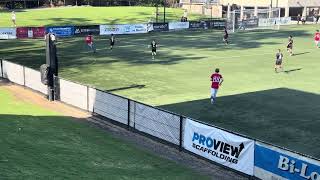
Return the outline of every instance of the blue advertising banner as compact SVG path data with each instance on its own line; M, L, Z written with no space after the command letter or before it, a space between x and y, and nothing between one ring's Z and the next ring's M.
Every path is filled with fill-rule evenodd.
M320 180L320 162L316 160L309 158L287 151L260 143L255 143L255 149L254 176L255 176L261 179L268 180L283 180L287 179L292 180Z
M57 26L55 27L46 27L46 32L49 33L53 33L58 37L68 37L73 36L75 31L75 27L73 26Z

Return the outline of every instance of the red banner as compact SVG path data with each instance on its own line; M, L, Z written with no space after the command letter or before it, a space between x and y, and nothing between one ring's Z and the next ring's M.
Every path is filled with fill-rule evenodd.
M16 34L17 32L17 37L18 39L27 38L43 38L45 35L45 28L43 27L34 27L30 28L24 27L19 27L18 29L17 27Z
M33 38L44 38L45 34L45 27L34 27L33 29L32 27L33 34Z
M22 27L18 27L16 30L16 35L18 39L27 38L28 38L28 30L29 28Z

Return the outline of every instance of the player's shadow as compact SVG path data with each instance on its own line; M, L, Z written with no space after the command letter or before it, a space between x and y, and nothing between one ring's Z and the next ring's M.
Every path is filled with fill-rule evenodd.
M282 71L285 73L289 73L302 70L302 68L295 68L297 69L293 69Z
M311 52L303 52L301 53L297 53L293 54L293 56L297 56L307 54Z
M113 92L118 91L132 89L136 89L134 88L140 89L145 88L145 85L132 84L132 85L125 87L116 88L112 89L107 89L104 91Z
M233 131L255 138L291 149L299 152L304 153L320 158L320 146L314 146L320 142L320 136L319 132L320 126L320 95L286 88L278 88L269 90L219 97L217 97L216 104L211 105L209 98L160 106L160 108L166 109L170 111L180 113L190 117L196 119Z

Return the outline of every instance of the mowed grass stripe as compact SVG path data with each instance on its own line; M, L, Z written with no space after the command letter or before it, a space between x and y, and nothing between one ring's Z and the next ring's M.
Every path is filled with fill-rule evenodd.
M222 40L223 32L215 30L197 31L188 31L118 36L119 41L113 51L108 50L109 42L106 36L96 36L96 46L101 49L97 54L93 54L86 50L83 37L59 39L58 46L60 65L60 75L70 80L92 85L104 90L112 90L111 92L176 112L257 138L301 152L319 157L320 149L311 148L320 138L314 128L320 128L317 123L320 87L318 83L320 75L319 57L320 53L315 47L313 39L313 34L317 26L313 25L284 27L277 31L271 30L243 32L230 34L230 46L223 45ZM44 49L28 49L29 44L39 46L43 44L43 40L28 40L24 41L8 41L4 44L0 44L0 53L10 60L38 68L44 59ZM217 106L212 106L209 101L210 91L210 81L209 76L216 67L220 68L225 81L218 93ZM274 73L275 52L280 48L284 54L284 69L288 72ZM151 60L150 49L145 48L155 38L161 46L155 61ZM286 51L287 37L293 35L295 56L290 57ZM5 49L13 47L19 50L26 48L26 52L7 53Z
M0 87L0 163L0 175L1 179L43 179L47 178L52 179L162 179L209 179L209 177L202 176L185 167L159 157L139 148L132 144L113 137L108 133L87 123L82 119L76 120L62 116L57 113L51 111L18 99L8 91Z
M155 16L156 7L149 7L133 6L131 7L79 7L57 8L30 9L16 10L16 22L18 27L23 27L27 26L31 27L38 26L50 26L73 25L88 25L111 24L123 24L146 23L150 20L156 21ZM173 8L166 8L166 21L180 21L180 19L183 14L183 9ZM11 16L11 11L0 10L1 15L0 22L0 27L12 27ZM204 16L193 14L189 14L189 20L201 19ZM160 16L158 18L159 22L163 22L163 8L159 8L159 12Z

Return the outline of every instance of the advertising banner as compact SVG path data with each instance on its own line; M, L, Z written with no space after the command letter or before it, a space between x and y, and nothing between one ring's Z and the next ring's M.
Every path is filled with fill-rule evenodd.
M99 25L92 25L90 26L75 26L75 30L74 34L77 35L86 35L90 33L94 34L95 35L99 35L100 33L100 29Z
M169 22L169 30L175 30L184 29L188 29L189 27L189 22Z
M58 37L69 37L73 35L74 35L74 26L59 26L55 27L47 27L46 30L47 33L53 33Z
M100 35L104 35L117 34L122 34L122 25L100 25Z
M277 25L290 25L291 23L291 17L281 17L280 19L278 18L260 18L259 21L259 27L265 27Z
M16 28L0 28L0 39L14 39L18 38L16 36Z
M45 35L45 28L43 27L18 27L16 31L16 35L18 39L27 38L43 38Z
M167 23L153 23L153 31L157 32L168 31L169 31L169 24Z
M205 22L199 21L190 21L189 24L189 28L192 29L205 29L206 25Z
M222 29L226 26L226 22L223 20L208 20L210 21L206 21L206 24L209 29Z
M244 23L244 27L247 28L257 28L259 23L259 19L257 18L253 18L251 19L247 19L243 21L238 21L238 26L235 27L239 27L243 24L241 23Z
M149 29L147 24L129 24L127 25L100 25L100 35L118 34L134 34L143 33L147 33Z
M185 124L184 135L184 142L183 144L184 148L190 151L203 157L223 165L239 171L249 175L253 175L254 161L254 141L219 129L209 126L187 119Z
M32 27L33 37L34 38L44 38L46 31L45 27Z
M24 38L28 38L28 34L29 28L23 27L18 27L16 30L16 35L18 39ZM31 28L30 31L32 32ZM31 32L32 36L33 36L33 35Z
M261 179L268 180L320 180L320 162L313 159L309 158L284 150L261 143L256 142L255 149L254 176L255 176Z

